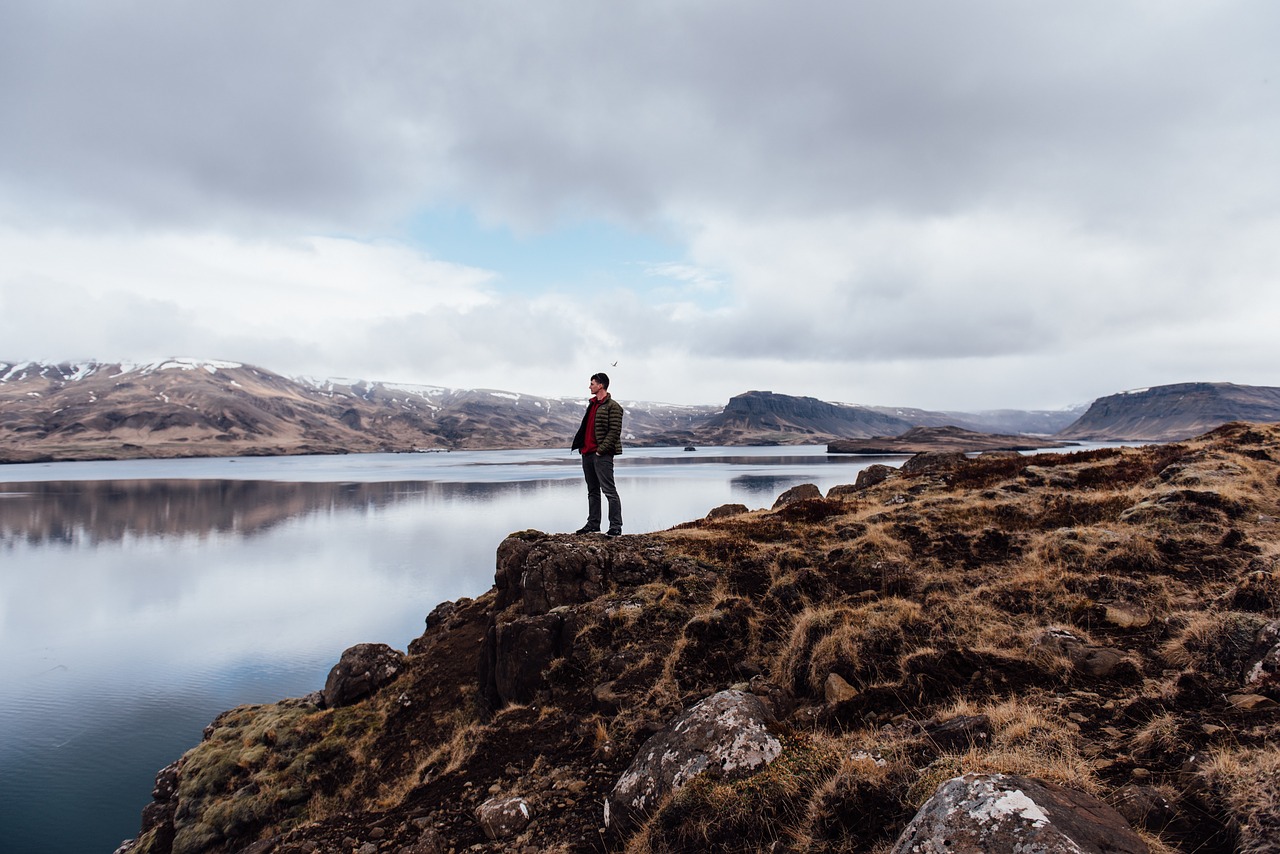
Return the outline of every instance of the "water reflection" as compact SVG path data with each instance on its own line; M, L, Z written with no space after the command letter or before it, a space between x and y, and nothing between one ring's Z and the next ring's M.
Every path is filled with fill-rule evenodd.
M730 483L734 489L753 497L768 497L777 495L796 483L794 477L766 475L742 475L731 478Z
M398 482L292 483L226 480L110 480L67 482L0 483L0 547L12 548L16 543L94 546L132 538L197 536L228 534L249 537L268 531L288 521L315 514L355 510L374 512L407 500L438 502L484 502L501 493L527 494L540 488L537 482L480 483Z

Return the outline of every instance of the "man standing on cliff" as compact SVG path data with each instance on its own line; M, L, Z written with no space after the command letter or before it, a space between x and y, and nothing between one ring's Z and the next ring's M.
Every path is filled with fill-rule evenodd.
M621 437L624 408L608 394L609 378L605 373L597 373L590 377L589 386L592 396L580 427L575 436L571 449L580 451L588 493L588 515L586 524L575 533L582 534L599 532L601 524L601 492L607 498L609 527L605 534L618 537L622 532L622 517L621 504L614 480L614 456L622 452Z

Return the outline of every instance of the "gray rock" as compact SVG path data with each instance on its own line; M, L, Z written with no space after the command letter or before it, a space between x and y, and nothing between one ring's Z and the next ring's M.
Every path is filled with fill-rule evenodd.
M1041 780L1013 775L969 774L946 781L914 817L892 849L892 854L1059 854L1148 854L1149 848L1119 813L1097 798Z
M766 766L782 753L782 743L766 728L774 718L759 697L741 691L727 690L708 697L677 717L669 726L646 741L629 767L618 780L605 806L605 823L611 827L624 827L656 807L663 797L678 790L700 773L711 770L729 779L748 776Z
M796 501L814 499L823 497L821 490L814 483L796 485L782 493L773 504L772 509L776 510L786 505Z
M824 684L824 698L827 703L832 704L850 699L857 695L857 690L838 674L833 672L828 674L827 678Z
M964 453L947 451L926 451L914 455L902 465L901 472L905 474L918 474L926 472L943 471L954 469L965 463L968 459Z
M718 506L707 513L705 518L708 520L721 519L750 512L746 505L740 503L732 503Z
M863 490L882 482L897 474L898 470L893 467L882 464L873 464L859 472L854 484L855 490Z
M326 707L336 708L352 704L368 696L396 679L403 670L405 655L385 644L358 644L344 651L339 662L330 670L323 693Z
M523 797L503 797L487 800L476 808L476 819L490 840L498 841L508 839L520 833L532 820L532 811L528 802Z

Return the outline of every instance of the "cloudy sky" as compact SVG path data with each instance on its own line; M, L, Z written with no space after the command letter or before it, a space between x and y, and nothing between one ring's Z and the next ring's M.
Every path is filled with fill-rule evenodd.
M1270 1L1078 0L1059 2L652 0L629 4L584 0L343 0L10 0L0 5L0 360L147 360L179 355L246 362L284 373L507 389L547 395L584 394L587 375L606 369L620 398L711 404L752 388L848 402L946 409L1057 408L1133 387L1197 380L1280 386L1280 5Z

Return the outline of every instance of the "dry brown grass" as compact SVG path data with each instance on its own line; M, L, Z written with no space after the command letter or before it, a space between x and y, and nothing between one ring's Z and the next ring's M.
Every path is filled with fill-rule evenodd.
M977 704L967 700L958 701L939 717L943 720L959 715L985 714L991 721L992 737L989 745L971 748L962 753L944 753L921 770L907 792L907 800L915 810L923 805L946 780L967 773L998 773L1034 776L1071 788L1097 795L1103 791L1091 765L1079 752L1079 736L1075 727L1041 702L1013 698L995 703Z
M1199 773L1236 821L1246 828L1251 827L1273 835L1280 832L1280 746L1271 745L1258 749L1225 750L1214 753Z
M1175 630L1174 636L1159 647L1158 654L1170 667L1191 668L1235 680L1242 676L1244 667L1256 644L1259 632L1268 621L1263 616L1232 611L1190 611L1177 613L1169 622Z
M1180 731L1180 721L1177 715L1170 713L1162 713L1153 718L1137 731L1130 743L1130 751L1136 757L1145 759L1158 757L1163 754L1173 753L1186 743Z
M418 765L419 777L429 769L436 769L439 774L453 773L464 767L474 753L480 739L480 734L485 730L487 725L478 720L472 703L460 703L439 725L441 730L447 734L424 757ZM513 704L503 709L491 724L499 726L501 717L523 709L521 705Z
M789 639L778 654L772 671L783 677L794 689L811 696L820 695L829 673L837 673L851 684L864 686L897 672L900 658L926 642L932 624L918 603L895 596L862 605L807 609L795 619Z

